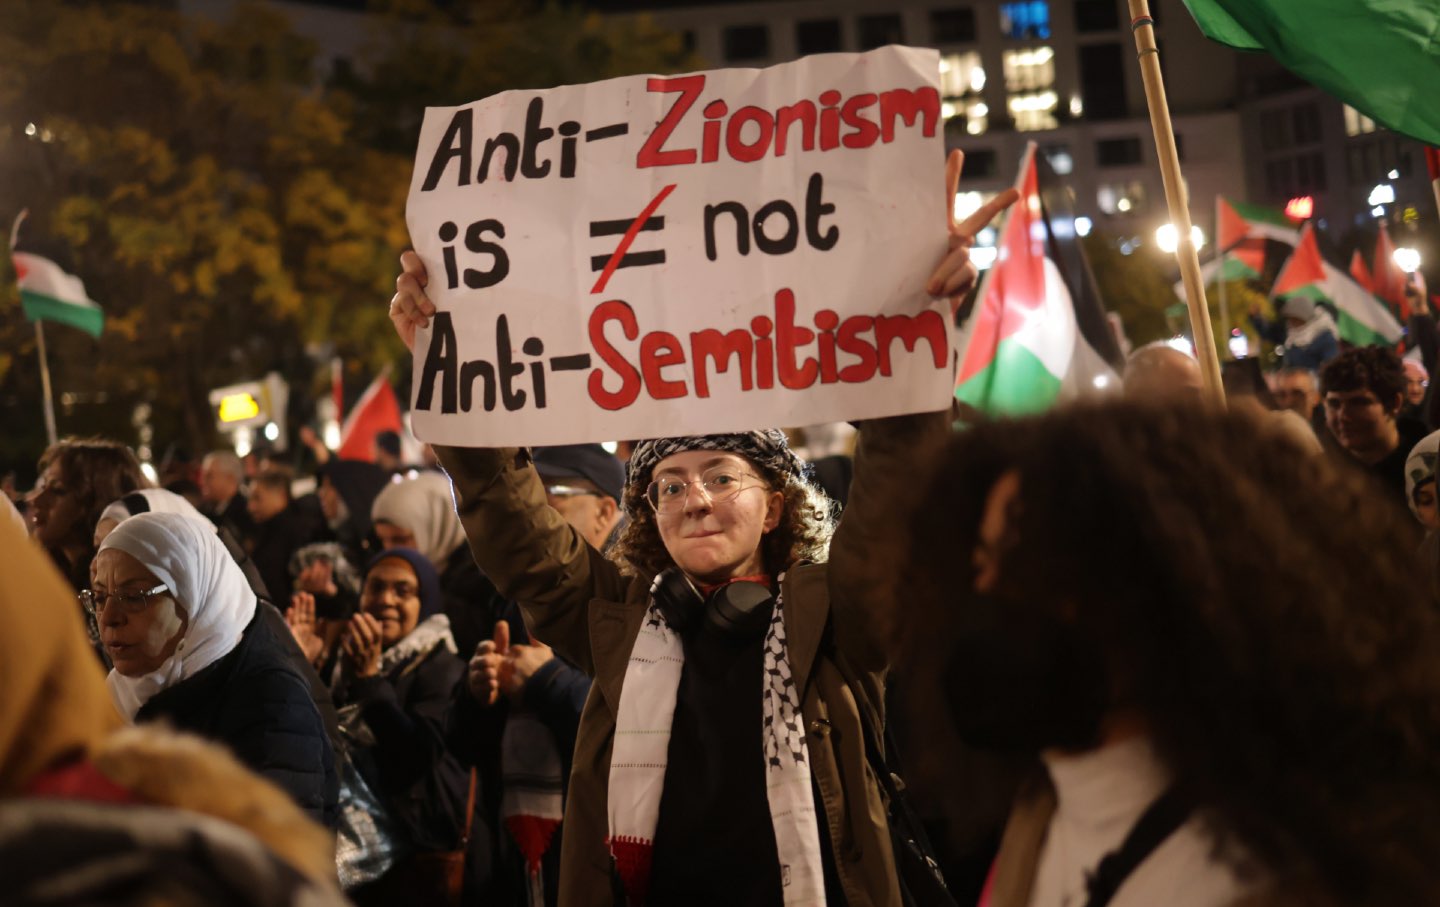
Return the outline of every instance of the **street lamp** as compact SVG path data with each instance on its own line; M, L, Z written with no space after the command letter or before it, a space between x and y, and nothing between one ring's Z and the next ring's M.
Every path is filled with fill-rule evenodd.
M1408 247L1399 247L1393 251L1393 261L1401 270L1407 273L1414 273L1421 266L1421 257L1418 250Z
M1178 232L1173 224L1167 223L1156 229L1155 237L1157 245L1165 253L1174 253L1178 246ZM1198 225L1191 225L1191 240L1196 252L1205 246L1205 238L1203 232Z

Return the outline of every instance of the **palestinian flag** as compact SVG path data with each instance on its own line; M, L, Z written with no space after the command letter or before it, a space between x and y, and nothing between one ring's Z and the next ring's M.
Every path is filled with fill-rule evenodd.
M1410 305L1404 293L1408 281L1406 273L1396 264L1394 257L1395 247L1389 235L1385 222L1381 219L1372 264L1372 292L1388 305L1401 321L1408 322L1410 313Z
M339 458L374 462L374 444L377 434L386 431L401 432L403 427L399 404L388 377L389 371L387 366L368 387L345 418L341 428L340 440L336 453Z
M1217 195L1217 249L1227 251L1245 242L1263 246L1263 240L1270 239L1294 247L1299 239L1299 232L1294 225L1282 212L1260 206L1231 201Z
M1374 279L1359 250L1353 250L1349 268L1350 275L1359 286L1374 294Z
M1277 276L1271 295L1275 298L1293 295L1301 295L1330 306L1336 313L1340 339L1357 346L1380 345L1393 347L1402 337L1402 328L1394 317L1378 299L1345 273L1326 262L1320 254L1312 225L1307 224L1301 233L1300 242Z
M98 339L103 329L105 312L87 295L82 281L59 263L65 256L59 248L46 248L46 244L29 235L21 237L21 227L29 212L22 211L15 221L11 232L11 252L23 309L27 320L57 322L77 328Z
M1009 211L999 239L996 263L988 272L965 330L955 394L961 401L987 413L1016 415L1043 411L1056 402L1109 386L1119 387L1115 371L1107 361L1119 362L1119 350L1099 304L1074 230L1055 231L1044 200L1055 183L1047 177L1044 189L1034 142L1027 146L1016 185L1021 198Z
M1208 285L1222 281L1258 280L1263 272L1265 254L1263 244L1251 241L1247 241L1242 244L1205 262L1201 267L1202 283ZM1172 286L1177 297L1184 298L1184 284L1182 279Z
M1440 84L1440 5L1430 0L1184 0L1206 37L1240 50L1265 50L1290 70L1387 127L1432 145L1440 145L1440 106L1434 103L1434 87Z

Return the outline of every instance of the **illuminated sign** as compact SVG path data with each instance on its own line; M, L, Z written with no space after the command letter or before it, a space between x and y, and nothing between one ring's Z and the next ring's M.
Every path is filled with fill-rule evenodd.
M260 414L260 407L258 402L251 394L242 392L227 395L221 398L218 412L219 420L223 423L230 423L252 419Z
M1285 213L1289 218L1299 221L1306 220L1312 216L1314 208L1314 201L1312 196L1291 197L1285 208Z

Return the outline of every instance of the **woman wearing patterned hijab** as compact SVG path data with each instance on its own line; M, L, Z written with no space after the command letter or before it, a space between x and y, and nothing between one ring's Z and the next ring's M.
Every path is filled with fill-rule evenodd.
M107 536L91 567L92 584L83 597L95 616L105 651L114 666L106 679L117 709L134 724L160 720L227 745L243 763L288 791L298 804L318 820L333 826L338 788L330 743L305 679L294 666L271 622L258 617L256 595L210 523L173 513L145 513L127 519Z

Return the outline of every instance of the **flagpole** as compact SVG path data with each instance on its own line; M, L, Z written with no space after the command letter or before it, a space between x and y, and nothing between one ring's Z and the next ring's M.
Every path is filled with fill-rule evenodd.
M1219 311L1222 337L1224 337L1227 351L1231 331L1230 320L1226 295L1227 290L1226 285L1227 281L1224 271L1224 265L1229 251L1220 247L1220 225L1221 221L1220 202L1220 196L1216 196L1215 242L1218 264Z
M1207 390L1216 402L1224 402L1219 360L1210 320L1197 252L1192 237L1192 224L1179 165L1177 148L1166 99L1148 0L1128 0L1137 50L1171 223L1177 232L1176 254L1186 292L1194 345Z
M43 393L43 407L45 423L49 445L54 445L57 441L57 432L53 404L52 388L45 343L42 320L36 319L35 326Z

